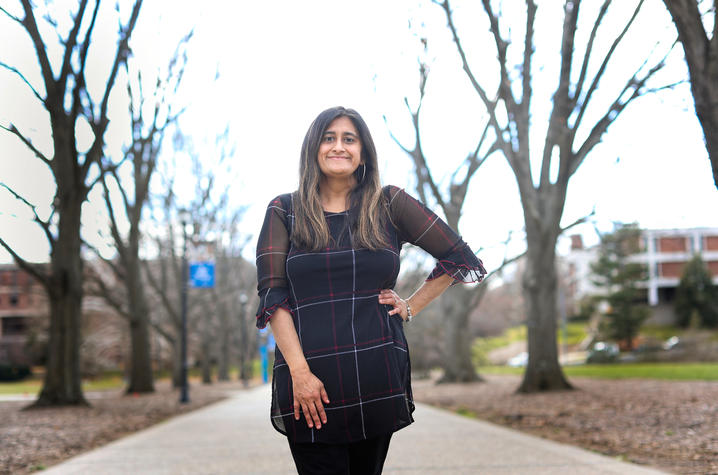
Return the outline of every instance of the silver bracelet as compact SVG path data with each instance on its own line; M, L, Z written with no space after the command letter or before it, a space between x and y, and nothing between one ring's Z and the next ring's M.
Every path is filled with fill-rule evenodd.
M404 300L405 304L406 302L407 310L407 317L406 322L411 322L413 317L411 308L409 304L408 300Z

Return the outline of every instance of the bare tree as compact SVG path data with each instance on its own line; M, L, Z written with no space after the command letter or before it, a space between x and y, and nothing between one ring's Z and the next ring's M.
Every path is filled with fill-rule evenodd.
M507 18L495 10L495 1L482 0L482 7L496 53L498 84L495 90L490 90L475 72L476 66L471 65L456 24L449 0L433 1L443 9L464 70L474 90L482 102L497 146L506 159L516 179L523 209L527 246L527 267L523 281L527 310L529 360L519 392L530 392L570 388L558 362L557 337L557 295L556 242L562 230L560 226L569 180L601 139L608 128L631 102L649 90L646 83L664 66L663 59L642 62L603 107L598 96L605 100L606 90L597 95L598 84L606 81L606 72L612 71L611 81L621 80L620 71L609 68L616 51L623 46L622 41L638 16L644 1L640 0L614 36L610 36L610 28L601 29L612 1L605 0L593 18L581 17L582 23L590 32L585 42L577 41L576 35L581 4L580 0L565 0L563 26L559 58L560 66L542 151L538 154L539 166L531 167L535 150L529 142L532 130L531 103L533 96L533 76L537 66L532 63L535 48L534 29L538 5L532 0L525 1L524 25L513 23L514 30L523 32L522 41L512 42L510 22L518 20L515 14ZM593 125L584 122L587 117L598 115ZM595 40L600 36L606 48L603 52ZM491 70L483 63L482 70Z
M426 157L422 148L422 132L420 128L420 114L424 98L429 69L424 62L420 62L419 100L416 108L412 109L406 96L404 101L411 115L414 132L414 145L411 149L405 145L392 134L392 138L406 154L412 158L417 182L416 189L422 201L427 203L427 193L440 207L450 227L457 231L470 181L476 172L489 156L497 150L496 144L486 144L488 125L485 129L474 151L467 156L453 174L447 191L441 190L432 174ZM472 382L480 379L473 365L471 355L472 338L467 330L469 316L478 304L485 291L485 284L481 283L476 289L462 286L451 286L440 299L440 312L445 318L443 353L441 364L443 372L442 382ZM425 48L427 42L423 40ZM463 176L458 175L463 171Z
M718 188L718 17L716 1L688 0L663 0L675 24L678 34L678 39L682 44L690 78L691 87L696 113L704 134L705 142L712 168L714 183ZM709 5L705 12L701 14L701 8L705 5ZM712 32L707 30L712 24Z
M216 182L225 170L220 169L223 162L234 154L234 150L228 139L228 130L217 139L218 161L214 169L208 169L189 139L176 133L174 148L176 153L185 152L190 158L192 165L191 174L194 178L195 188L193 192L182 189L182 202L177 196L173 179L177 172L175 162L162 176L165 182L155 198L159 203L152 204L155 231L152 236L157 250L156 258L144 261L145 275L161 312L152 315L151 326L171 345L173 352L173 382L176 387L180 383L180 337L182 328L180 300L182 280L182 259L178 252L181 232L176 229L178 210L183 209L189 212L192 230L188 236L190 249L200 245L209 246L214 253L217 248L217 241L221 233L222 217L228 208L229 199L228 188L220 189ZM213 357L216 329L219 323L218 312L222 308L210 289L192 289L189 300L188 315L189 334L196 343L200 351L197 355L204 364ZM208 369L204 367L204 375L206 378Z
M166 69L158 72L154 86L146 96L142 71L131 68L126 62L128 76L134 77L127 85L131 123L132 141L120 160L113 161L107 156L102 164L103 172L101 182L109 218L110 233L117 253L117 260L106 260L114 272L114 278L123 284L125 295L121 298L112 295L115 290L99 281L99 286L107 301L115 307L129 322L131 347L127 393L154 392L154 385L150 353L149 311L141 271L140 248L143 211L148 198L151 179L155 170L167 126L175 123L182 110L177 112L174 98L180 85L187 61L186 45L193 33L189 33L180 42ZM129 168L132 184L122 183L119 173L122 167ZM124 232L119 216L126 219L130 229ZM113 200L112 190L116 192L122 200Z
M246 379L246 357L245 348L249 343L247 337L246 307L253 292L253 284L256 273L253 268L241 255L249 239L240 232L240 224L246 208L241 208L230 211L230 215L222 219L218 248L215 253L216 269L216 283L211 292L218 317L218 338L212 344L216 347L218 380L227 382L230 378L229 370L232 359L233 336L236 335L240 371L239 378Z
M3 187L28 206L34 214L34 220L41 226L50 245L51 266L46 273L41 267L29 263L13 250L11 245L0 237L0 243L13 257L20 267L32 274L46 289L50 305L50 317L49 354L43 386L35 406L87 404L81 388L79 348L81 309L83 294L83 262L81 258L81 208L93 184L88 182L88 173L98 163L103 153L104 137L108 124L108 102L118 72L128 53L128 44L139 14L142 0L135 0L129 19L119 27L119 38L112 65L100 100L93 99L86 85L86 72L88 68L88 55L100 7L99 0L89 9L87 0L81 0L72 18L70 31L65 35L49 15L44 18L57 32L63 49L61 62L54 62L36 19L36 8L30 0L21 0L24 17L16 17L4 8L0 9L7 17L21 25L31 40L39 63L44 90L36 88L21 71L4 63L0 65L17 75L32 91L48 113L52 131L53 157L45 155L13 124L0 126L23 142L34 155L49 167L55 181L56 189L50 217L46 220L40 217L35 206L3 183ZM84 153L77 142L76 130L81 119L88 123L93 135L91 146Z

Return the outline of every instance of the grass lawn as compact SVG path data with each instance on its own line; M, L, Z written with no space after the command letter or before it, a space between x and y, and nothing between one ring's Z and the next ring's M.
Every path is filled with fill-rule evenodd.
M500 336L485 338L476 338L472 347L473 361L475 365L481 366L489 364L488 355L492 350L504 347L516 342L527 340L527 329L525 325L521 325L506 329ZM570 322L565 327L566 344L571 346L579 344L587 335L585 322ZM564 332L560 324L557 333L557 344L562 345L564 342Z
M620 363L616 364L568 366L562 367L567 377L582 377L612 379L641 378L646 379L679 380L695 380L718 381L718 363ZM486 366L479 368L479 373L490 374L523 374L525 368L515 368L504 366Z
M83 392L119 389L124 387L125 383L121 372L109 372L96 378L83 380L82 386ZM42 375L36 374L22 381L10 382L0 382L0 395L21 394L38 394L42 386ZM199 368L189 368L188 377L192 380L201 380L201 372ZM252 377L261 375L261 368L259 359L252 361ZM171 376L170 371L160 371L155 373L155 381L163 380L169 380ZM233 365L230 369L232 381L237 379L237 368ZM270 359L269 371L271 372L271 357ZM212 375L216 378L216 370Z
M13 382L4 382L0 383L0 394L38 394L42 386L42 379L39 377L32 377L21 381ZM84 380L82 385L83 391L95 391L121 388L124 384L122 377L116 374L112 374L91 380Z

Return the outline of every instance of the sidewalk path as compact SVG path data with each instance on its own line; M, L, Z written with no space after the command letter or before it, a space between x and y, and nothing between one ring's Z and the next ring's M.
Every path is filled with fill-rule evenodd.
M249 390L234 392L229 399L175 418L76 457L42 472L49 475L90 474L296 474L286 440L271 427L268 419L269 385ZM417 422L394 435L384 472L388 474L549 474L561 473L584 474L657 474L661 472L631 464L573 447L549 441L419 404L415 416Z

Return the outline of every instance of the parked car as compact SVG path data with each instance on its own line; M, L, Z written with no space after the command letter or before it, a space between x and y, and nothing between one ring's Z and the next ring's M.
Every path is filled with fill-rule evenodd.
M512 367L523 367L527 365L528 361L528 352L521 352L515 356L510 359L507 364Z
M593 346L589 351L587 356L586 363L591 364L597 364L612 363L618 361L620 352L617 343L597 342Z

